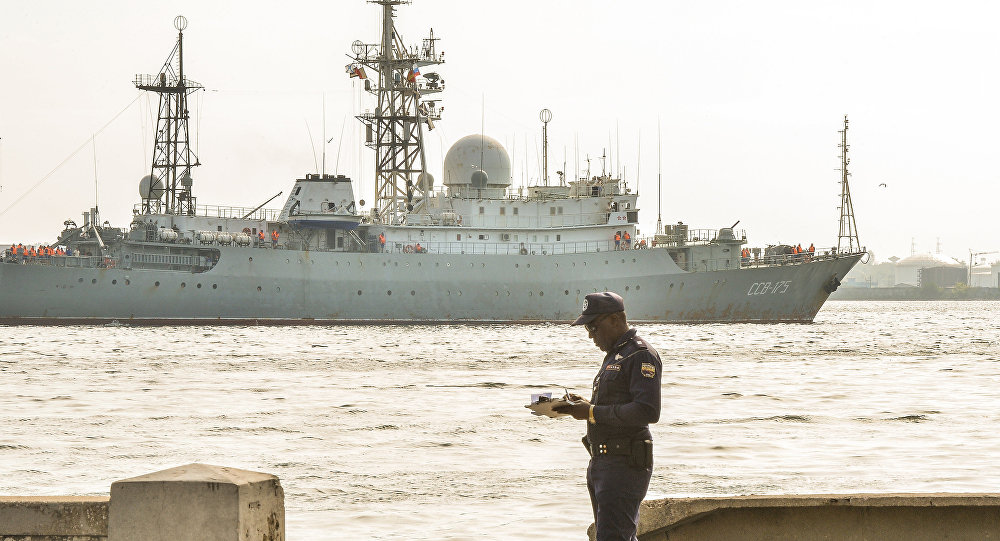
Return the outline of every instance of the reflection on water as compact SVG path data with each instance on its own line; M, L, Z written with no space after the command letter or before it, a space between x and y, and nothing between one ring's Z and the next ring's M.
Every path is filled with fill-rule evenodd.
M522 407L532 392L570 390L586 394L601 356L581 329L561 325L287 327L0 327L0 495L102 494L115 480L197 461L278 474L285 489L288 539L533 539L538 532L552 538L583 539L591 517L584 477L587 456L578 439L585 427L578 421L533 417ZM830 302L811 325L641 325L640 332L660 351L664 364L664 413L654 429L656 467L648 496L860 492L992 492L1000 480L997 389L1000 383L1000 302L859 303Z

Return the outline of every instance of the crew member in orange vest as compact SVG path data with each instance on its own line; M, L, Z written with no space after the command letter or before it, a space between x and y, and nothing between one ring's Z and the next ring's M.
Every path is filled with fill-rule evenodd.
M620 248L621 236L620 232L616 232L615 237L614 235L615 246L615 250L619 250Z
M813 244L811 243L808 249L809 254L812 255L815 253L815 248Z
M415 247L415 252L418 253L422 253L423 251L423 249L419 242L418 242Z
M626 231L624 234L625 248L626 250L631 248L631 238L630 234Z
M277 247L278 240L279 238L279 234L276 230L272 230L271 236L272 238L272 247Z
M258 232L258 235L259 245L263 247L266 240L266 237L263 229Z
M386 240L384 234L385 233L380 232L378 238L379 238L380 248L383 253L385 250L385 246Z

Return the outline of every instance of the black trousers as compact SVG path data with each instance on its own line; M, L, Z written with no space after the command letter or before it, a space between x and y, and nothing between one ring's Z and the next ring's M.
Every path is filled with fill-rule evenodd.
M651 477L652 468L635 468L628 465L626 456L616 455L600 455L591 459L587 474L587 482L594 514L597 541L632 541L636 540L639 507L646 494Z

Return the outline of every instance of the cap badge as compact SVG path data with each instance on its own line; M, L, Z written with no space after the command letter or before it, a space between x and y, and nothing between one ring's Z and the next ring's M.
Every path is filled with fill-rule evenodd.
M588 299L585 298L583 302L582 311L586 311L588 307L589 304Z

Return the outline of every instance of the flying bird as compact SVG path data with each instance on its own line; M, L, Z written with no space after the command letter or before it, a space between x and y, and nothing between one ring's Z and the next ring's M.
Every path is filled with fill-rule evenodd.
M879 184L879 187L887 187L887 184L886 183L883 183Z

